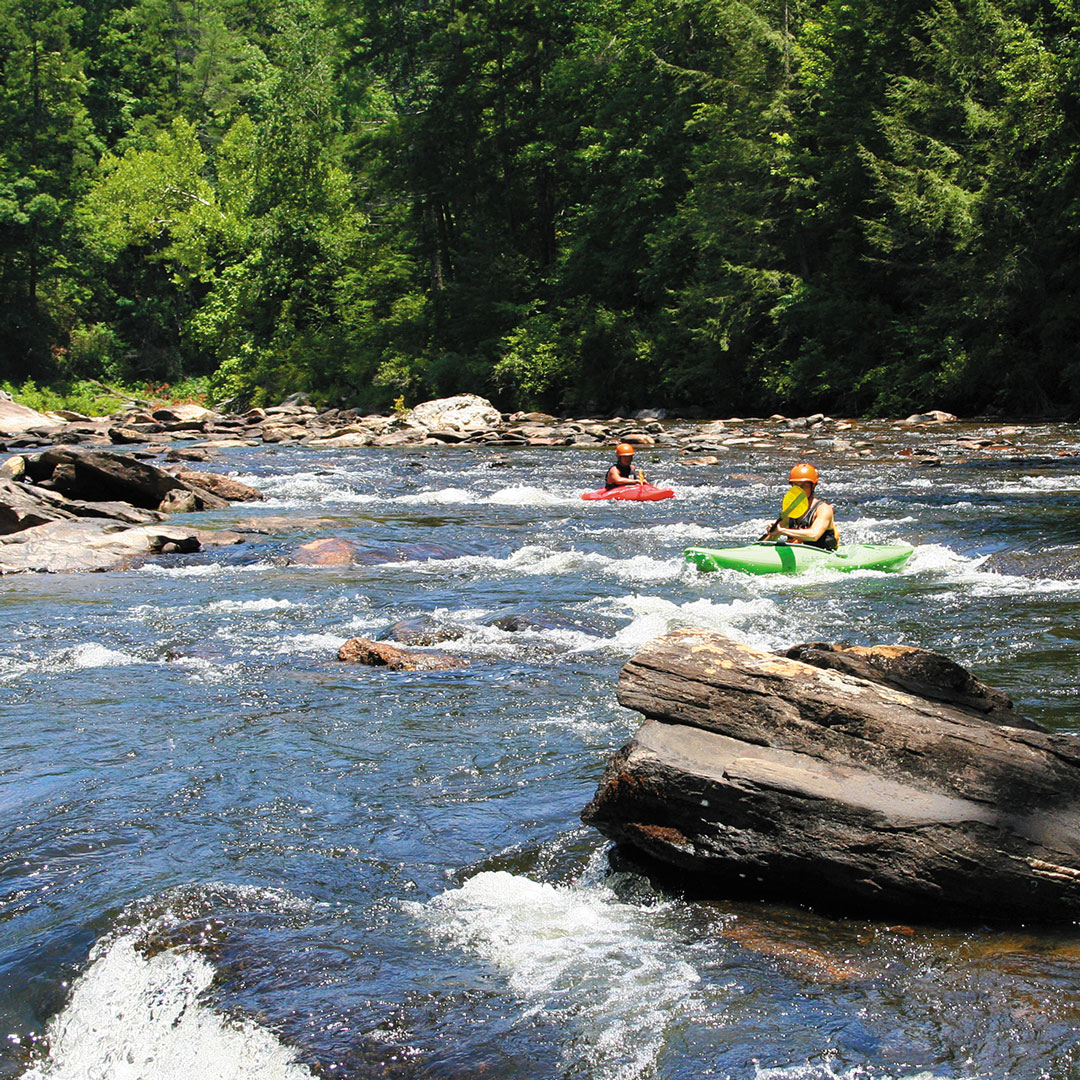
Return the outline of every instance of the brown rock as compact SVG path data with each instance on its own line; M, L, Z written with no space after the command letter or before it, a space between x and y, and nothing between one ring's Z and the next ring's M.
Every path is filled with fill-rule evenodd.
M187 489L174 489L166 494L158 506L159 511L166 514L185 513L197 512L200 508L199 499L194 491Z
M448 670L468 665L466 660L448 655L417 651L407 651L385 643L363 638L351 638L343 644L337 654L339 660L395 670L414 671Z
M284 424L278 423L272 424L268 422L262 427L262 437L265 442L274 443L297 441L305 438L309 433L307 428L299 424Z
M296 565L319 566L333 566L350 565L356 560L358 549L354 544L337 536L310 541L299 546L289 558L289 562Z
M262 493L250 486L223 474L180 469L175 471L174 475L190 487L201 489L229 502L256 501L263 499Z

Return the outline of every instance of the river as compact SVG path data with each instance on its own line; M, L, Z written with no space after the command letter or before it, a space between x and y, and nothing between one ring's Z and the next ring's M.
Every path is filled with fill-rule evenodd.
M209 467L260 487L268 500L192 518L215 528L264 523L253 542L98 575L15 575L0 582L0 1078L400 1078L404 1080L700 1080L1020 1080L1080 1078L1080 932L943 928L827 919L798 907L684 900L608 863L608 843L578 820L609 756L638 726L614 695L619 668L646 640L680 626L705 626L772 650L807 641L908 643L944 652L1013 696L1020 711L1057 730L1079 730L1080 583L991 572L987 556L1080 543L1080 464L1072 425L1024 428L1020 452L977 452L930 469L896 453L921 437L883 424L863 431L873 448L861 459L810 438L794 447L736 447L716 466L686 465L673 451L641 451L637 463L678 497L655 504L589 504L578 497L601 477L610 449L409 448L333 451L277 446L229 449ZM683 563L683 547L751 540L775 513L791 463L814 459L846 541L911 541L916 551L903 572L766 578L701 573ZM464 631L441 648L470 662L447 672L385 672L337 662L340 644L425 614ZM312 567L289 561L299 544L334 535L361 552L352 566ZM540 620L513 633L493 624L510 613Z

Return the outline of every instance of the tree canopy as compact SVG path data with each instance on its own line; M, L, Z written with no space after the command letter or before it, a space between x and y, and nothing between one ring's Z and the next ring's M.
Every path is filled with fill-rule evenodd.
M323 402L370 408L469 390L505 407L609 413L651 406L716 413L785 411L887 414L926 408L1074 416L1080 411L1080 169L1080 6L1072 0L323 0L0 0L0 324L5 378L51 383L81 378L166 381L201 375L217 397L265 404L300 390Z

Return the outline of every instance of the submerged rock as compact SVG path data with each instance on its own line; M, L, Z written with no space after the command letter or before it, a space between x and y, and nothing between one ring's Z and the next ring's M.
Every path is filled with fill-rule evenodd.
M1080 554L1074 546L1055 550L1036 552L997 552L990 555L983 564L983 569L1006 575L1048 580L1070 580L1080 578Z
M542 632L559 631L567 631L581 633L593 636L603 636L611 632L611 625L601 627L582 620L551 612L534 610L525 612L517 612L493 618L488 621L490 625L507 632L538 631Z
M288 560L291 564L306 566L335 566L350 565L355 563L359 550L356 544L339 537L328 537L306 542L294 550Z
M583 818L614 841L679 874L682 883L715 895L741 891L854 914L903 915L911 919L1064 922L1080 918L1080 736L1051 733L1013 712L1005 696L984 686L946 658L915 649L847 649L811 644L780 657L702 630L682 630L650 642L622 669L618 701L647 717L633 740L612 758Z
M466 633L462 627L443 622L429 615L425 615L398 621L378 635L381 641L392 640L403 644L424 646L459 639Z

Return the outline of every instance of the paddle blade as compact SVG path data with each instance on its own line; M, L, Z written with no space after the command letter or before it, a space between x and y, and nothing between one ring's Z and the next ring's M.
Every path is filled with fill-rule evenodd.
M803 490L796 486L792 486L782 500L780 517L791 519L799 518L809 510L809 500Z

